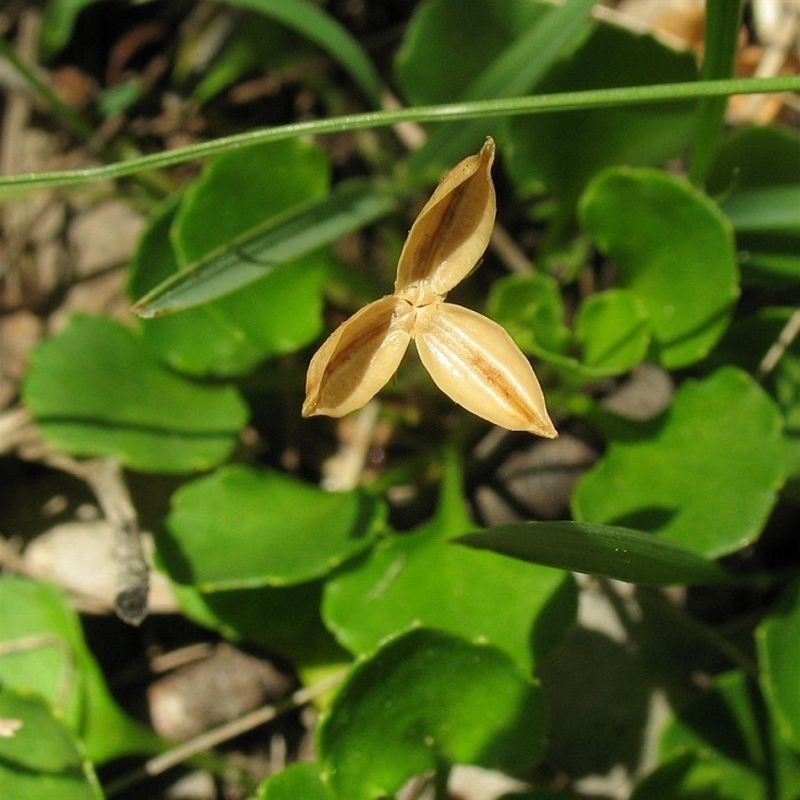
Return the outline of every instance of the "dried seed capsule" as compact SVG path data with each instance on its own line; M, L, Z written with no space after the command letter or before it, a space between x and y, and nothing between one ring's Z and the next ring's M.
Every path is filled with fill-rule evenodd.
M301 412L304 417L322 414L334 417L343 416L362 407L380 390L396 371L408 346L414 319L414 310L410 304L394 296L386 296L366 306L336 329L312 358L306 379L306 398Z
M444 296L472 271L488 245L496 216L496 201L491 171L495 150L494 141L489 137L480 152L465 159L448 172L420 212L410 231L399 260L395 289L395 293L417 306L424 305Z
M439 388L457 403L478 416L507 429L526 431L552 439L557 433L548 415L543 392L529 362L506 331L495 322L469 309L449 303L441 303L418 310L414 331L414 338L422 362Z
M419 356L438 387L460 405L488 421L511 430L522 430L551 438L558 435L548 415L541 387L526 357L501 326L473 311L443 302L445 294L469 274L488 245L496 213L496 200L490 172L496 147L489 137L480 152L463 160L446 175L420 213L410 231L400 257L394 294L369 304L335 330L312 359L308 371L303 416L324 414L338 418L365 405L395 373L412 337L416 340Z

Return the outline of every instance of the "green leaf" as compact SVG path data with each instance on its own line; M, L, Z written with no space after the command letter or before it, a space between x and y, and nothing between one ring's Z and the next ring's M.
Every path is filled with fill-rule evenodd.
M4 575L0 580L0 635L5 651L0 659L0 683L7 689L33 692L47 700L59 717L82 741L88 756L93 762L103 762L129 753L152 752L158 747L157 737L132 721L119 709L106 686L99 667L84 641L78 617L55 586Z
M757 371L761 362L790 324L797 307L761 307L753 314L739 317L733 322L725 337L709 358L711 366L734 365L752 373ZM784 433L789 457L788 468L790 475L800 475L800 448L797 443L800 438L800 340L796 338L788 346L775 366L763 380L762 384L784 414Z
M462 0L441 0L422 7L412 22L398 66L398 80L406 90L415 81L413 93L417 98L427 86L429 96L437 94L429 88L445 74L474 68L465 65L478 63L479 53L486 59L487 31L494 34L487 42L498 48L492 55L492 60L457 94L444 97L447 101L510 97L528 93L551 65L571 47L575 46L588 30L592 0L572 0L559 6L543 6L545 13L539 15L528 5L515 5L509 11L508 4L466 3ZM487 133L486 120L477 120L456 126L439 127L409 161L411 172L425 174L447 168L478 146ZM454 36L463 38L457 50L463 55L456 58L445 42ZM440 33L451 24L453 33L445 38Z
M580 209L583 224L599 246L618 265L620 285L634 293L646 306L652 325L656 356L665 367L673 369L689 365L705 356L726 330L738 292L738 270L730 225L713 203L683 180L652 170L608 169L591 183L582 197Z
M378 72L356 39L336 20L313 3L306 0L282 0L278 3L267 0L223 0L228 4L248 8L272 18L301 34L318 45L341 64L350 74L370 101L377 108L380 104L381 82Z
M590 296L581 304L576 322L576 338L583 344L582 364L595 374L616 375L629 371L644 359L650 343L650 328L648 315L643 302L630 290L618 289L598 293Z
M732 578L713 562L651 534L616 526L587 524L567 521L548 521L498 525L486 530L458 537L456 541L474 548L489 550L527 562L592 574L597 574L627 582L657 586L727 583Z
M539 273L532 273L524 276L518 275L507 276L494 282L491 288L487 306L487 314L504 326L524 351L534 355L565 354L571 340L571 333L565 322L565 308L558 284L552 277Z
M136 334L110 318L75 316L60 334L42 343L34 352L23 388L23 398L31 410L44 437L58 449L79 456L114 456L131 468L144 471L179 472L208 469L228 457L247 418L247 410L235 389L224 386L206 386L184 380L164 368Z
M390 213L399 202L394 196L364 181L353 180L340 184L328 197L308 203L293 211L267 222L206 256L152 289L134 305L134 311L145 318L154 317L203 304L250 285L281 265L305 255Z
M325 785L321 781L316 763L305 762L292 764L271 777L260 786L257 800L330 800L330 796Z
M768 396L747 374L731 367L720 369L705 379L686 381L679 389L669 410L661 419L634 429L625 439L613 440L599 463L582 477L573 495L572 508L577 521L620 524L652 531L693 552L712 559L737 550L758 538L786 475L781 414Z
M368 652L387 636L416 622L466 636L480 636L499 647L529 668L540 659L550 642L553 627L563 631L573 618L575 599L571 581L558 571L517 563L493 554L455 548L434 529L390 537L378 543L365 559L346 567L326 583L322 613L328 625L342 644L356 654Z
M474 526L469 518L461 490L460 466L450 465L445 475L439 509L433 519L416 532L385 537L364 557L346 566L325 583L323 617L341 644L357 655L370 652L386 637L417 623L472 638L479 636L507 652L529 670L575 618L576 598L573 581L559 571L517 563L496 555L454 548L449 540Z
M287 586L319 577L366 548L382 523L383 508L375 499L357 491L336 493L325 491L275 471L257 472L244 466L231 466L185 485L175 493L167 525L170 538L162 543L172 551L172 575L174 579L206 591L264 586Z
M360 662L339 692L320 725L318 740L322 778L340 800L373 800L378 797L393 796L410 777L442 765L471 764L515 773L532 768L543 757L546 716L544 701L536 683L509 657L492 646L470 643L458 637L430 630L414 629L384 644L376 653Z
M504 150L509 175L523 193L557 192L572 205L591 178L605 167L620 164L631 166L658 166L681 154L689 139L692 107L689 103L661 103L639 106L581 110L534 117L519 117L509 120L507 127L508 146ZM537 92L544 94L573 90L604 89L635 84L643 85L697 80L694 56L667 48L649 36L636 35L617 26L601 24L596 26L587 41L569 58L557 63L537 85Z
M761 623L755 633L761 667L760 676L763 690L782 738L791 746L800 752L800 646L800 584L795 584L787 594L780 606Z
M12 736L0 736L0 784L4 796L16 800L41 800L46 797L61 800L102 800L103 794L91 765L84 756L79 743L65 725L40 698L20 692L0 688L0 718L21 721L21 727Z

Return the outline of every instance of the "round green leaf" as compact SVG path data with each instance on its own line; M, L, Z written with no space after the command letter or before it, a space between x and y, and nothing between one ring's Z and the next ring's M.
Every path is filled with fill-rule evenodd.
M23 724L12 736L0 736L0 785L4 797L16 800L40 800L44 798L57 798L61 800L102 800L103 794L91 765L84 756L79 743L65 725L40 698L0 688L0 718L17 720Z
M756 638L761 666L761 681L764 692L782 737L795 749L800 750L800 584L796 584L779 607L766 618L757 629Z
M237 436L247 419L247 409L234 387L206 386L183 379L164 368L136 334L111 318L82 316L75 316L61 333L41 344L34 352L23 388L23 398L33 413L44 437L60 450L83 456L115 456L132 469L161 472L184 472L207 469L225 460L235 445Z
M522 276L516 275L503 278L495 282L491 288L487 306L487 313L507 329L520 347L531 355L565 354L571 340L571 334L564 321L565 311L562 296L557 283L552 277L537 272Z
M644 359L650 343L650 329L648 315L644 305L635 294L627 290L620 289L607 291L591 295L581 304L576 322L576 337L583 345L583 364L594 372L610 375L620 374L629 371Z
M275 471L258 472L242 466L230 466L181 487L175 494L162 545L173 579L206 591L263 586L285 586L310 580L326 573L368 546L382 521L383 507L373 498L356 491L336 493L325 491Z
M410 777L444 764L472 764L514 773L532 768L543 755L547 713L542 695L538 687L510 657L490 645L471 643L458 637L425 629L414 629L390 641L371 656L360 661L336 697L320 725L318 743L323 779L341 800L368 800L393 795Z
M730 224L714 204L685 181L654 170L619 169L608 169L591 183L582 197L580 208L583 224L599 246L618 266L620 284L635 294L647 309L651 321L656 355L664 366L671 369L685 367L706 355L726 329L738 294L738 270Z
M120 710L108 690L99 667L84 640L77 615L54 586L5 575L0 581L0 637L5 651L0 659L0 685L17 690L34 692L56 709L59 717L81 740L89 757L97 763L129 753L153 751L158 747L155 735L139 727Z
M666 103L605 109L592 109L514 118L508 121L507 168L512 179L524 193L555 191L574 201L587 182L601 169L616 164L635 166L660 165L682 153L691 130L692 104ZM664 46L651 37L633 34L617 25L596 25L587 41L569 58L556 65L537 86L537 93L547 93L697 80L697 71L694 56Z
M317 764L309 762L304 762L290 765L264 782L259 789L258 800L330 800L330 796L325 785L320 780Z
M288 140L234 151L214 161L180 199L155 219L143 238L133 264L130 291L136 298L193 262L222 247L232 246L237 238L272 219L276 219L328 194L330 167L322 150L301 140ZM264 277L220 299L172 317L144 320L143 327L148 341L173 367L196 374L236 375L247 371L266 357L292 351L312 341L320 333L324 283L330 256L325 249L285 264L264 264Z
M578 521L616 524L653 531L698 554L714 558L742 548L757 538L772 508L786 473L781 414L765 392L745 373L733 368L723 368L704 379L683 383L664 418L619 441L612 441L602 460L582 478L573 495L573 514Z

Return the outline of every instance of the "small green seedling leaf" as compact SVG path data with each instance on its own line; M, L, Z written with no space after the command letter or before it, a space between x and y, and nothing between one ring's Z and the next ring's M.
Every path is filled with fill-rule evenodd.
M84 755L80 743L65 724L39 696L0 687L0 720L17 728L11 734L0 735L0 786L4 797L15 800L40 800L44 798L57 798L61 800L103 800L103 794L91 764Z
M651 341L649 316L643 302L630 290L618 289L590 295L580 306L576 323L576 338L582 345L582 365L596 375L617 375L627 372L644 360Z
M727 583L732 578L715 563L653 535L617 526L595 525L566 521L545 521L503 525L458 537L455 541L473 548L488 550L527 562L603 576L632 583L657 586Z
M710 200L683 180L653 170L618 168L604 171L590 184L582 198L580 209L583 224L599 246L618 265L620 285L634 293L647 309L652 327L655 353L662 365L670 369L685 367L706 355L726 330L738 293L738 269L730 223Z
M491 646L473 643L449 634L417 628L385 643L377 652L361 661L338 693L320 725L318 740L322 776L337 800L367 800L394 795L410 777L443 765L470 764L516 773L532 768L544 754L547 712L541 692L526 672L506 654Z
M108 317L75 316L61 333L41 344L34 352L23 388L23 398L31 410L44 437L58 449L79 456L114 456L134 470L163 472L185 472L207 469L226 459L236 443L238 433L247 420L247 409L234 387L203 385L185 380L163 367L137 334Z
M561 355L566 353L571 340L571 333L565 322L565 309L558 283L551 277L541 273L532 273L524 276L516 275L501 278L492 285L487 306L487 314L504 326L523 350L532 355L549 356L553 354Z
M167 522L168 533L162 542L173 579L206 591L264 586L280 587L307 581L321 576L368 547L382 522L383 508L377 500L360 492L327 492L273 470L260 472L241 466L231 466L183 486L173 497L173 506Z
M760 386L744 372L726 366L704 379L684 382L662 420L643 427L640 437L635 435L611 443L598 464L582 477L574 493L572 505L575 518L582 522L613 523L648 530L702 556L713 559L740 549L758 538L786 476L781 412Z

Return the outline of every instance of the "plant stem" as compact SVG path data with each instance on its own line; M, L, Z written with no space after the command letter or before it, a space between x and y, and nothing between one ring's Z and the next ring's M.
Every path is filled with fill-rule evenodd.
M745 94L800 91L800 76L780 76L772 78L723 80L591 90L535 96L477 101L376 112L370 112L296 123L237 134L164 152L160 152L94 168L11 176L0 179L0 194L23 190L71 186L103 179L111 179L207 157L250 145L299 137L389 126L404 122L436 122L521 115L568 110L619 106Z

